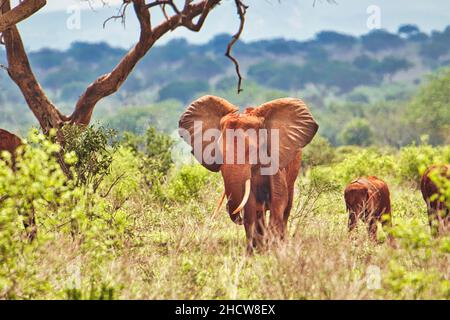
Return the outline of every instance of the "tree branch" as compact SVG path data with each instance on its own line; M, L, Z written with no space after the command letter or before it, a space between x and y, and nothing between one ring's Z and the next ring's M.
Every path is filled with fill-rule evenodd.
M192 31L197 32L201 29L207 16L212 8L220 1L210 1L206 0L208 1L204 1L204 4L203 9L197 23L195 23L192 21L194 17L190 17L182 16L182 25ZM186 5L185 8L188 6L191 1L186 1Z
M29 17L46 5L46 0L24 0L11 10L9 10L2 15L0 19L0 33L4 31L12 26L14 26L21 21ZM1 8L9 1L0 1Z
M147 8L149 9L156 6L160 6L165 7L163 6L167 5L171 6L175 13L180 14L180 12L178 8L174 2L172 1L174 0L162 0L158 1L155 1L146 5Z
M242 84L242 77L240 71L240 67L239 63L235 57L231 55L231 51L235 43L237 42L241 35L243 31L245 23L245 18L246 10L249 8L244 4L243 4L241 0L235 0L235 3L237 8L237 12L239 16L240 20L240 23L239 28L237 32L229 43L227 47L227 52L226 50L225 56L231 60L235 66L236 73L238 77L238 82L237 91L238 95L242 90L241 86Z
M137 64L146 54L158 39L168 32L180 26L184 26L194 31L199 31L208 14L213 7L218 4L221 0L203 0L194 4L188 1L181 12L170 17L152 29L150 22L150 15L148 7L144 0L133 0L134 7L141 29L139 41L123 58L111 72L100 77L93 82L82 95L78 101L74 112L70 117L70 122L76 124L81 124L85 125L89 123L95 106L101 99L114 93L118 90ZM196 25L191 21L200 15L200 17ZM164 5L168 3L158 3Z
M74 111L70 117L63 115L59 111L47 97L33 73L19 33L15 25L9 27L2 33L7 54L8 64L6 68L10 76L20 89L30 108L38 120L44 132L48 133L51 128L60 128L67 122L74 124L86 125L90 122L94 108L101 99L115 93L125 81L137 64L163 35L179 27L183 26L195 32L200 31L210 11L223 0L185 0L183 9L181 11L175 4L173 0L157 0L147 4L145 0L123 0L122 10L117 17L123 19L127 5L132 4L140 26L140 34L138 42L121 60L110 73L104 74L91 83L78 100ZM239 80L238 85L238 92L240 92L242 79L237 61L231 54L231 49L240 37L244 26L246 7L241 0L235 0L240 20L239 29L228 46L226 56L234 62ZM10 0L0 0L0 21L4 21L4 17L9 15L19 7L26 8L32 4L45 6L46 0L25 0L11 11ZM167 18L153 29L151 22L151 8L160 6ZM175 14L170 16L165 12L165 6L170 6ZM27 11L29 16L33 11Z
M125 26L125 18L126 10L130 2L123 2L118 11L117 15L112 16L107 19L103 22L103 28L105 28L107 23L112 20L121 19L123 25Z

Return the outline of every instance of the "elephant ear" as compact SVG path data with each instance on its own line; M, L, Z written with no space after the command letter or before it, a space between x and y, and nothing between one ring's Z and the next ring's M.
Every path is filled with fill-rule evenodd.
M306 105L302 100L294 98L281 98L266 103L260 106L255 111L255 115L265 118L265 127L269 132L269 150L271 150L270 145L270 129L279 129L279 167L284 168L291 162L295 155L299 150L310 142L316 133L319 127Z
M210 141L203 141L202 137L205 131L209 129L215 129L220 130L220 122L223 116L228 115L226 114L237 112L238 108L222 98L210 95L206 95L194 101L182 115L179 121L179 131L180 135L192 148L191 152L201 164L209 170L215 172L220 170L220 164L211 163L211 161L204 161L201 156L194 154L194 141L201 141L201 147L202 155L206 146L212 142ZM194 126L194 122L198 122L202 124L202 130L195 130ZM186 131L190 134L185 136Z

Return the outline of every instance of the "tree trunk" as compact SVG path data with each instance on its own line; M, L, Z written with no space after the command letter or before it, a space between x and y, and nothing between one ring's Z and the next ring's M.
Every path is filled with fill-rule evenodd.
M7 70L10 77L17 85L21 91L29 107L34 114L45 134L52 128L60 129L65 119L62 115L48 98L39 84L32 70L27 56L24 47L21 37L16 26L12 26L2 33L6 49L8 64ZM3 3L1 18L10 12L10 1L8 0Z
M116 92L131 73L136 65L162 36L181 26L196 32L200 30L208 14L222 0L204 0L197 3L186 1L183 10L178 10L172 1L158 1L151 4L146 4L145 0L126 0L123 5L123 16L127 6L132 3L140 25L140 38L136 45L128 52L111 72L97 78L86 90L79 99L71 116L64 116L49 99L44 92L32 71L21 37L16 26L12 25L2 32L6 49L8 62L8 74L20 89L29 107L37 119L43 131L46 135L53 127L59 131L65 123L88 125L92 117L93 111L98 101ZM150 8L159 6L165 11L165 5L170 5L176 13L170 17L166 15L166 20L153 28L151 24ZM46 5L44 0L27 0L11 10L10 0L4 0L0 13L0 22L5 17L11 16L14 11L25 4ZM58 140L63 143L62 136L58 134ZM198 16L198 20L195 24L193 20Z

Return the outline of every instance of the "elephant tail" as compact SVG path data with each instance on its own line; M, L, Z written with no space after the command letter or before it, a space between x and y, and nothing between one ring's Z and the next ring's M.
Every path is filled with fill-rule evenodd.
M220 199L216 208L213 213L211 217L213 220L216 217L222 206L225 196L225 191L223 191Z

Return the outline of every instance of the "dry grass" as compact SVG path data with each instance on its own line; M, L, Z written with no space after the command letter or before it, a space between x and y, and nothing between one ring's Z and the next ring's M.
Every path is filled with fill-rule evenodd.
M332 191L317 192L311 190L298 195L290 223L290 237L286 243L268 251L248 257L245 253L244 228L233 224L223 211L215 221L209 219L219 195L218 183L214 181L205 186L203 197L181 204L160 205L141 194L130 199L124 208L131 223L121 245L100 258L80 249L79 244L64 236L49 242L40 254L37 278L48 281L39 298L98 298L102 291L107 292L106 297L122 299L380 299L425 298L450 299L449 270L449 242L447 238L422 243L420 239L427 233L425 211L416 190L397 187L393 190L394 206L394 225L413 225L412 229L402 235L401 248L395 250L384 244L374 245L368 241L365 227L361 225L354 237L349 238L346 230L347 218L340 194ZM371 270L380 268L380 282L377 288L377 274L371 276ZM67 293L70 288L74 289L71 296Z

